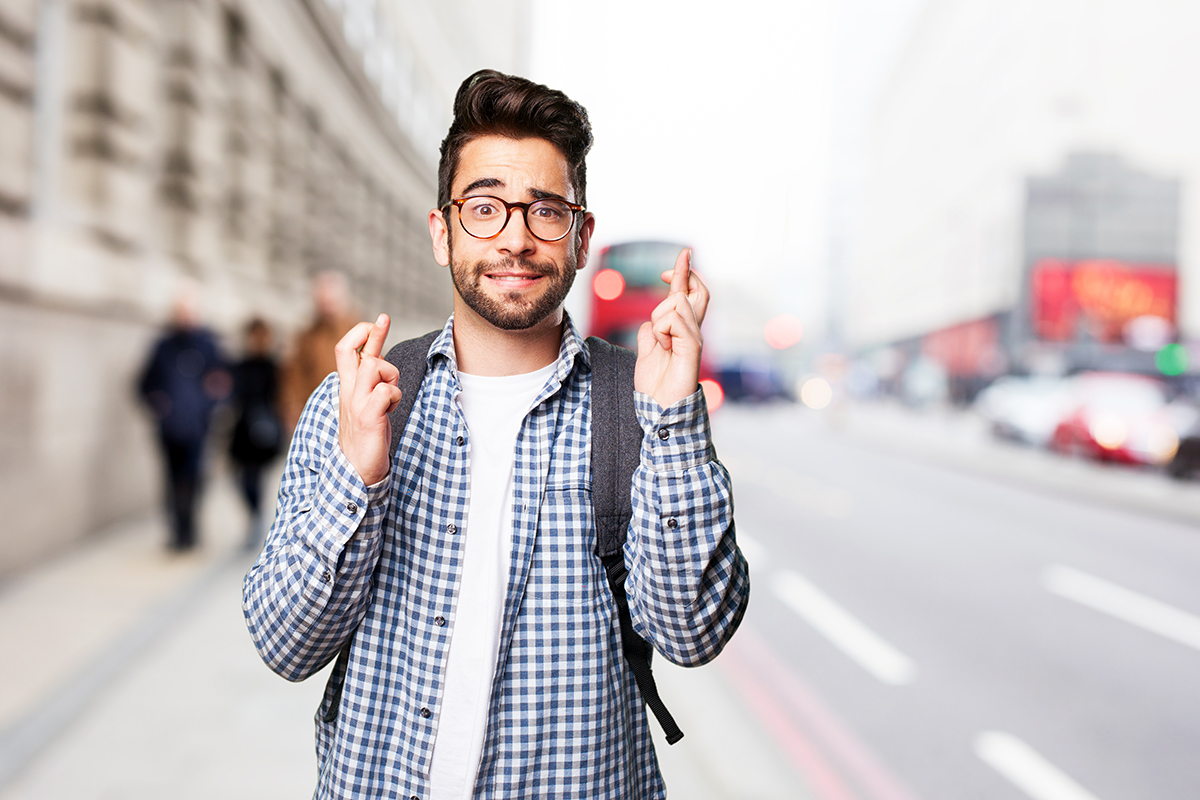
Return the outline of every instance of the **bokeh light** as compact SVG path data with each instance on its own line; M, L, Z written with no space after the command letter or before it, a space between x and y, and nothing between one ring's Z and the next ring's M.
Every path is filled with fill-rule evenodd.
M804 405L815 410L823 409L828 406L832 399L832 388L827 381L819 377L812 377L802 380L799 394Z
M710 379L705 379L700 381L700 387L703 392L708 410L712 412L718 409L724 403L724 392L722 387L716 380Z
M764 328L764 335L768 345L775 349L781 350L789 348L799 343L803 335L803 325L798 318L790 314L781 314L769 320Z
M1180 343L1170 343L1158 350L1155 356L1155 363L1160 372L1168 376L1177 376L1182 374L1188 369L1188 350Z
M623 294L625 287L625 281L620 272L612 269L604 269L597 273L593 281L593 288L596 295L603 300L614 300Z

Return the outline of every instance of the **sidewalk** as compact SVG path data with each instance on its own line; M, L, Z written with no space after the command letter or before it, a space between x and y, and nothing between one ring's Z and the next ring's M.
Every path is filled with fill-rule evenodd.
M164 550L165 532L157 518L139 521L109 530L67 556L31 572L0 591L0 637L19 644L19 656L0 665L0 684L11 689L0 700L0 800L263 800L310 797L315 781L312 719L327 677L323 673L297 685L283 681L261 663L245 630L240 607L240 582L253 557L240 549L245 517L225 475L212 477L204 507L202 550L185 556L171 556ZM662 695L687 735L681 743L667 747L653 723L661 763L672 797L693 800L809 800L814 796L741 701L718 664L686 671L657 658L654 667Z

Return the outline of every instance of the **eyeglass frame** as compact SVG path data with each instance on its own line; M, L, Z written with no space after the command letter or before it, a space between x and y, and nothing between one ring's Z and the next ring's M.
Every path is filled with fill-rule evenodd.
M557 242L567 237L575 226L576 214L587 211L583 205L570 202L558 197L546 197L527 202L509 202L501 198L490 195L472 195L451 200L439 208L443 211L452 205L458 208L460 226L466 234L474 238L487 241L499 237L504 231L511 220L511 216L514 209L521 209L524 223L530 234L540 241L547 243ZM506 208L506 218L504 223L496 233L490 236L478 236L467 229L462 218L462 207L468 200L486 198L496 200ZM564 233L555 239L546 239L535 233L529 224L528 211L531 206L543 202L557 202L566 206L572 211L572 221Z

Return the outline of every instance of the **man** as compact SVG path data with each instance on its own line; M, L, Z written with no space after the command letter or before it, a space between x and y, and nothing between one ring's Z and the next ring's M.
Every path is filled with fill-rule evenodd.
M435 258L452 274L455 312L429 350L427 372L394 458L389 458L389 412L400 399L396 368L381 358L390 320L359 324L337 344L338 372L317 389L299 423L280 492L280 511L264 551L246 578L243 603L252 636L266 663L288 679L303 680L329 662L350 641L341 692L337 666L317 716L318 797L655 799L665 795L639 690L622 654L616 610L597 551L590 495L590 353L562 306L575 274L586 265L595 218L585 210L585 157L592 140L585 110L566 96L520 78L484 70L465 80L455 100L455 119L441 149L438 208L428 215ZM667 274L672 291L640 331L634 400L645 436L632 490L634 515L626 537L627 592L636 630L673 662L694 666L714 658L738 626L748 598L748 570L735 542L729 476L713 456L703 395L697 387L706 288L690 270L686 251Z
M332 270L318 273L313 282L314 318L310 326L298 335L290 355L283 366L281 378L280 411L287 431L294 430L304 406L311 394L331 372L335 371L334 346L358 321L353 311L348 283L344 273Z
M198 287L189 283L181 288L173 302L168 330L154 345L139 378L138 392L155 416L166 471L166 498L170 528L169 550L183 552L197 545L196 519L201 482L203 455L213 412L218 402L228 396L231 383L225 360L219 350L215 336L200 323Z

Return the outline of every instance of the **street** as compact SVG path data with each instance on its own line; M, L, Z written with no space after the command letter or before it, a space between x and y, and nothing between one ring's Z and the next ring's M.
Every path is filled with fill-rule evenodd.
M713 665L686 671L656 659L655 670L664 698L687 736L675 747L658 744L672 798L839 800L1190 800L1200 785L1200 588L1191 577L1200 569L1200 525L1140 509L1157 496L1167 510L1194 502L1197 488L1089 465L1044 463L1042 454L1002 449L900 416L832 417L781 406L726 406L713 419L717 450L734 477L738 534L752 568L752 603L740 633ZM289 685L258 662L240 615L240 579L251 558L237 547L243 521L231 490L218 473L205 512L206 549L174 560L160 552L161 527L147 521L0 589L0 634L25 645L4 669L4 684L19 689L1 704L0 798L288 798L309 796L315 776L311 720L325 677ZM1049 469L1078 485L1076 493L1010 478ZM938 436L957 461L915 447ZM1146 486L1122 502L1114 486Z
M765 681L776 701L789 696L786 680L798 684L790 718L780 729L814 750L806 776L823 798L910 798L958 800L1195 798L1200 783L1200 588L1193 578L1200 566L1200 531L1189 525L1096 502L1085 502L864 446L789 408L723 414L717 444L735 479L739 533L754 574L753 600L744 629L721 662ZM1071 464L1098 481L1130 479L1095 465Z

